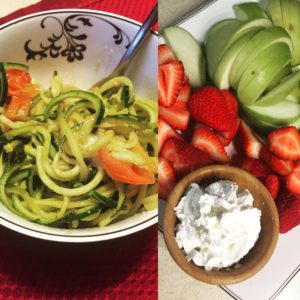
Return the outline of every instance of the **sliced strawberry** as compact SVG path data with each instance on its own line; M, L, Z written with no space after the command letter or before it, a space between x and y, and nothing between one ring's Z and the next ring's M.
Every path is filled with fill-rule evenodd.
M269 150L281 159L286 160L296 160L300 159L300 136L298 131L295 126L288 126L288 127L277 129L269 133L267 140L268 140L268 144Z
M210 155L206 152L197 149L192 146L186 142L185 141L174 138L169 138L165 143L161 151L161 156L168 160L169 161L175 163L184 164L188 164L199 163L199 162L207 160L211 160Z
M263 146L263 145L256 137L254 133L250 127L242 120L241 120L237 135L237 143L240 145L247 157L258 159L260 155L260 152Z
M227 131L217 131L217 134L220 140L225 147L229 145L232 142L236 135L239 128L240 123L240 119L238 118L237 117L235 125L231 130Z
M186 74L184 74L183 83L184 84L189 84L189 79Z
M166 122L163 119L159 118L158 121L158 151L159 153L161 149L166 140L172 137L181 138L179 134Z
M282 234L286 233L295 227L300 224L300 198L295 196L290 198L289 201L284 208L280 211L279 212L279 232Z
M164 64L159 67L163 73L166 84L167 91L166 94L166 99L161 98L157 99L159 100L159 104L166 108L167 108L173 105L176 101L181 89L183 82L183 77L184 73L183 64L180 62L173 62L175 63Z
M187 103L190 97L191 92L191 88L189 84L185 83L182 87L178 96L177 100L174 105L170 107L167 109L161 106L159 106L159 116L169 123L174 129L181 130L187 130L190 119L190 114L187 108Z
M158 70L158 99L159 103L163 103L167 101L166 99L167 95L167 88L163 72L162 71L159 67Z
M231 131L235 127L236 123L236 119L231 116L228 109L227 104L224 100L224 97L221 91L216 88L212 86L208 86L201 89L192 95L188 103L189 109L192 115L196 120L213 129L219 131Z
M275 203L279 214L288 206L288 204L295 200L297 197L297 196L289 192L286 188L287 187L282 187L284 188L281 188L278 196Z
M273 199L276 200L280 187L280 182L278 176L277 176L273 174L272 175L268 175L260 177L259 179L266 187L269 191Z
M179 110L174 107L170 108L166 108L159 106L158 113L159 111L159 117L163 118L166 122L170 124L174 129L181 130L186 130L188 127L189 122L190 118L190 113L187 111L183 111Z
M158 61L159 65L166 64L174 62L176 62L176 59L174 55L170 49L167 44L162 44L158 46Z
M222 93L224 97L224 99L227 105L229 112L233 118L237 117L238 113L238 104L237 100L233 94L228 90L221 90Z
M174 171L171 164L165 159L161 157L159 157L158 162L158 186L159 198L162 199L166 200L176 183L176 181Z
M285 178L286 184L287 189L291 192L297 195L300 195L300 161L298 161L294 164L294 168L292 172Z
M279 158L271 153L266 147L262 147L261 151L260 152L260 157L276 174L283 175L288 175L292 173L294 166L294 165L293 161L287 161L279 159Z
M191 143L194 147L203 151L209 153L210 157L217 162L226 163L229 161L229 157L226 152L223 145L220 140L214 133L214 132L207 127L202 126L195 129L194 132Z
M179 94L176 102L175 103L171 108L175 108L174 107L178 110L188 110L188 108L187 104L189 99L190 99L191 93L191 88L189 84L188 83L184 83L186 84L183 84Z
M258 177L267 176L273 174L273 173L269 166L262 161L257 159L249 158L247 158L243 160L240 166L240 168L241 168L249 172L250 173L254 176Z
M176 179L179 180L188 174L197 169L201 167L210 165L214 163L214 161L212 160L204 160L200 162L195 164L190 164L188 163L184 164L172 163L173 168L176 176Z

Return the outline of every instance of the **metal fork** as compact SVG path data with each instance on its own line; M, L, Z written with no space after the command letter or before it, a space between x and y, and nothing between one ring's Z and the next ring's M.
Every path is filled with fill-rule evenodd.
M109 80L114 77L121 76L125 73L132 60L140 46L148 35L150 31L153 26L157 21L158 17L158 5L156 2L156 4L138 32L130 44L120 61L111 74L97 82L91 87L97 87L102 85Z

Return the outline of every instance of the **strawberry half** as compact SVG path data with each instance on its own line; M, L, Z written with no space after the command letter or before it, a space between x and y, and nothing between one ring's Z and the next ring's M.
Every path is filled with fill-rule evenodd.
M259 179L266 187L269 191L273 199L276 200L280 187L280 182L278 176L277 176L273 174L272 175L268 175L260 177Z
M287 189L291 192L297 195L300 195L300 161L298 161L294 164L294 168L291 174L290 174L285 178L286 184Z
M236 126L235 120L237 120L230 115L227 104L224 100L224 96L220 90L212 86L208 86L201 89L192 95L188 104L189 110L194 118L198 121L211 128L218 131L230 131Z
M158 162L158 188L159 198L162 199L166 200L176 183L174 171L171 164L165 159L161 157L159 157Z
M288 126L288 127L277 129L269 133L267 140L268 140L268 144L269 150L281 159L286 160L292 160L294 161L300 159L300 136L298 131L295 126Z
M237 141L239 145L240 145L247 157L258 159L260 155L260 152L263 146L263 144L257 139L252 130L242 119L240 123L237 135Z
M158 121L158 151L159 153L161 149L166 140L172 137L181 138L179 134L166 122L163 119L159 118Z
M229 145L235 137L239 128L240 123L240 119L238 118L236 118L236 123L234 127L228 131L218 131L217 134L220 140L225 147Z
M176 59L174 55L170 49L167 44L162 44L158 46L158 61L159 65L175 62L176 62Z
M161 97L158 98L159 102L159 104L166 108L167 108L173 105L176 101L181 89L183 82L183 77L184 73L183 64L180 62L175 62L171 63L162 65L159 67L163 74L164 79L166 84L166 97L165 99Z
M159 103L163 103L166 102L166 96L167 98L166 92L167 94L167 88L165 80L164 75L161 69L159 67L158 72L158 101Z
M227 105L228 110L230 114L233 118L236 118L238 114L238 102L234 95L228 90L221 90L221 92Z
M300 224L300 198L295 196L290 198L289 201L281 211L279 211L279 231L282 235L283 234L289 231L295 227Z
M293 201L297 196L289 192L286 188L287 187L284 187L280 189L279 194L275 202L276 204L277 209L279 214L284 210L287 205Z
M189 84L190 83L184 83L181 89L176 102L175 103L171 108L175 108L174 107L178 110L184 111L183 110L189 111L188 110L188 105L187 105L189 98L190 100L191 92L191 88Z
M181 111L175 108L176 107L166 108L159 106L158 113L159 111L159 117L163 118L168 123L175 129L180 130L186 130L188 127L189 122L190 118L190 113L187 111Z
M197 149L192 146L186 142L185 141L174 138L169 138L165 143L161 151L161 156L171 162L181 164L194 164L198 163L202 161L210 161L210 155L206 152Z
M205 152L209 153L210 157L217 162L226 163L229 161L229 157L226 152L223 145L220 140L214 133L214 132L207 127L200 126L202 127L195 128L192 139L191 144L196 148Z
M162 118L175 129L180 130L187 130L190 119L190 114L187 108L187 103L190 97L191 92L191 88L189 84L185 83L182 87L178 96L177 100L174 105L168 108L168 109L161 106L159 106L159 116Z
M269 166L262 161L257 159L249 158L247 158L243 160L240 166L240 168L241 168L247 171L254 176L257 177L267 176L273 174L273 173Z
M260 152L260 157L276 174L283 175L288 175L292 173L293 171L294 165L293 161L287 161L279 159L279 158L271 153L266 147L262 147L262 148Z

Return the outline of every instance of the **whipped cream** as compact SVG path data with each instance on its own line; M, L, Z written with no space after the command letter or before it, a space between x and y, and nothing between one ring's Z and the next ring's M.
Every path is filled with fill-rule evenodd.
M176 228L176 240L178 244L184 251L188 260L192 260L196 265L204 267L208 271L214 269L219 269L229 267L236 263L249 252L257 240L261 229L260 221L261 213L259 209L253 207L253 197L249 191L240 189L236 183L229 181L222 180L211 184L205 188L201 188L198 184L192 183L185 194L181 199L175 210L177 217L180 221Z

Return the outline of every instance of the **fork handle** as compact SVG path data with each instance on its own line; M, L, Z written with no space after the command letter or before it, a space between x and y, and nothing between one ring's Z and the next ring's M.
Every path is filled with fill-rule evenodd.
M112 75L113 76L119 76L124 74L127 68L128 67L140 46L150 32L151 29L157 21L158 17L158 5L156 2L156 4L138 32L133 39L123 56Z

